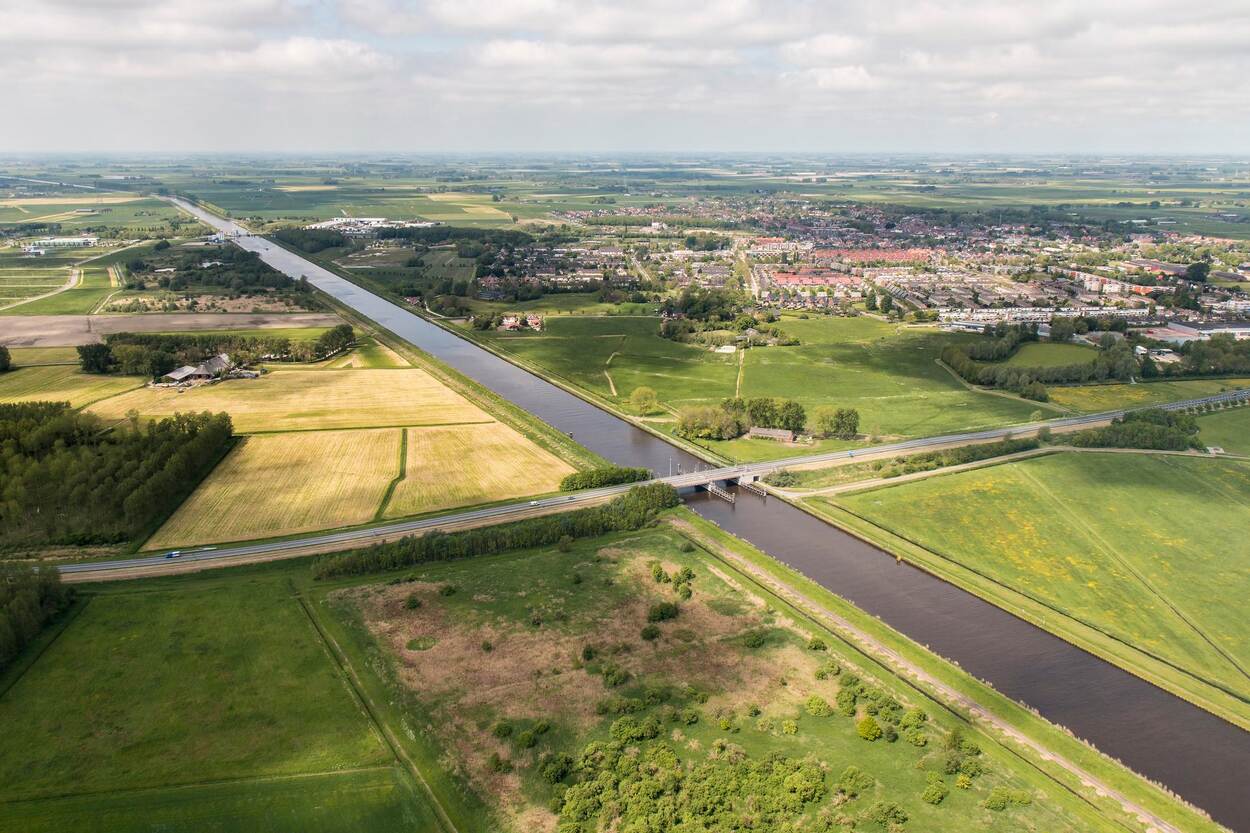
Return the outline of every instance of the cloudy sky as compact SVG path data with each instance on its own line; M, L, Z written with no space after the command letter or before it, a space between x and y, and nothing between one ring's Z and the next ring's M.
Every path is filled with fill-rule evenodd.
M757 151L1250 152L1250 3L1245 0L1048 0L1044 2L927 0L667 0L41 0L0 0L0 73L6 93L0 124L0 151Z

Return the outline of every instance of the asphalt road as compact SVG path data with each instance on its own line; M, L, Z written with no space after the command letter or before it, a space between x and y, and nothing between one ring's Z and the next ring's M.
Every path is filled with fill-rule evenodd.
M261 560L286 552L316 548L325 551L350 548L378 539L487 519L504 521L540 510L578 508L627 491L634 483L583 491L570 495L514 503L436 517L246 545L181 550L174 559L164 554L116 560L62 565L59 570L66 574L106 574L112 571L149 567L174 562L197 562L253 556ZM1124 410L989 430L918 439L855 450L847 450L787 458L783 460L722 467L713 467L657 478L651 482L667 483L679 489L694 488L711 483L745 478L751 481L781 468L810 464L846 461L869 454L876 457L1020 435L1041 427L1072 428L1099 423L1124 414ZM1250 398L1250 391L1245 389L1160 406L1169 410L1178 410L1205 404Z

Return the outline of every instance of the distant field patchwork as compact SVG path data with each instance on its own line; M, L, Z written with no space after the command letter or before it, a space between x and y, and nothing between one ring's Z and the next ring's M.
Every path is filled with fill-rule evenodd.
M81 373L76 365L35 366L23 367L0 375L0 402L55 401L68 401L75 408L133 390L137 393L144 380L136 377L92 375ZM125 410L118 413L118 419L125 416Z

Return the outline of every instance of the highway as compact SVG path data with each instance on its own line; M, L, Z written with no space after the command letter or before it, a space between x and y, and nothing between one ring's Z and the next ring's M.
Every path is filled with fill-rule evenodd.
M115 560L61 565L61 572L82 580L120 570L130 570L173 563L200 562L228 559L232 565L243 557L254 556L256 560L265 560L287 553L342 550L404 535L444 527L465 525L489 519L503 522L540 511L572 509L596 503L626 491L635 484L625 484L530 501L522 501L481 509L421 519L282 540L209 549L194 548L181 551L174 559L162 554ZM918 439L860 449L830 452L757 463L718 467L709 466L647 481L667 483L679 489L690 489L727 481L753 481L781 468L854 460L856 455L879 457L1020 435L1044 427L1072 430L1087 425L1100 423L1124 415L1124 410L975 432ZM1169 410L1180 410L1207 404L1250 399L1250 390L1239 390L1160 406Z

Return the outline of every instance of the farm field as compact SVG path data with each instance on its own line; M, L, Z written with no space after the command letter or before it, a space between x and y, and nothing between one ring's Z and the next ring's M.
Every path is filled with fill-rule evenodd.
M1195 380L1142 382L1137 384L1109 384L1099 385L1049 386L1048 391L1051 402L1079 413L1093 413L1124 408L1144 407L1212 395L1225 391L1250 387L1250 379L1238 378L1216 378Z
M223 831L247 829L285 833L344 830L438 830L435 817L408 774L397 763L343 677L283 573L252 575L237 573L170 582L160 580L98 588L55 641L0 697L5 743L0 745L0 831Z
M34 347L22 348L14 347L9 349L12 361L14 367L34 366L60 364L68 364L77 365L79 360L77 352L73 347Z
M387 428L367 430L295 432L245 437L155 534L145 544L145 549L163 549L235 540L276 537L329 528L366 523L374 518L391 482L398 475L402 429Z
M9 308L6 312L11 315L58 315L87 314L93 312L114 290L111 286L107 268L91 261L76 268L79 274L78 283L53 295Z
M1014 609L1030 602L1042 611L1044 627L1109 654L1114 661L1209 703L1225 690L1241 703L1250 693L1250 646L1240 602L1250 594L1250 573L1236 555L1250 515L1250 465L1236 461L1146 454L1066 453L1020 461L842 496L809 500L811 507L838 517L838 508L932 553L924 565Z
M406 467L383 513L386 518L420 514L458 506L465 506L557 491L563 477L574 472L573 467L503 424L498 422L478 425L407 428L406 433Z
M1042 342L1030 342L1022 345L1005 363L1009 366L1032 367L1050 367L1090 363L1097 355L1094 348L1077 344Z
M892 803L908 818L908 829L935 831L994 830L1111 831L1118 825L978 734L966 790L942 773L947 739L955 725L947 713L828 633L795 619L788 606L704 551L682 552L683 536L665 527L577 542L567 554L551 548L421 567L391 581L359 577L315 592L352 662L367 661L365 688L393 705L392 720L427 728L403 743L426 760L456 761L451 777L487 806L460 823L461 830L548 830L579 816L611 830L613 811L629 816L669 802L693 819L720 812L698 802L699 785L715 780L734 818L754 795L761 829L781 829L785 821L839 816L873 830L873 809ZM637 793L616 803L614 778L598 801L584 798L594 770L575 775L559 762L577 760L587 748L609 768L624 747L637 747L638 764L619 759ZM907 707L925 711L924 744L863 740L855 726L872 700L881 723L898 720ZM677 616L654 625L653 639L642 638L650 608L676 602ZM812 784L778 805L763 797L789 774L788 784ZM1029 798L998 812L982 806L995 789ZM867 774L850 794L835 795L849 766ZM921 801L921 793L938 779L949 785L940 805ZM692 598L682 601L671 578L689 569ZM682 764L687 776L647 787L651 777ZM770 754L773 780L748 776ZM843 689L855 716L840 715L832 707ZM658 565L671 581L659 584L652 576ZM812 636L824 641L825 651L808 647Z
M57 401L67 401L75 408L81 407L137 389L142 385L144 380L136 377L91 375L79 372L76 361L73 365L56 365L19 367L9 372L0 374L0 402ZM125 417L124 409L117 418Z
M1200 438L1204 445L1221 447L1229 454L1250 455L1250 407L1242 407L1204 415L1199 418Z
M916 437L1027 421L1036 409L1034 404L966 389L934 362L944 344L957 335L901 327L866 318L782 318L780 327L800 339L800 346L749 349L743 354L716 354L704 348L659 338L657 318L568 316L549 319L546 331L539 334L484 333L484 341L628 410L627 397L638 385L652 387L669 410L697 404L714 404L736 394L746 398L765 396L797 399L809 411L820 404L859 409L861 433L882 438ZM767 440L742 439L706 444L714 450L735 460L770 459L842 448L849 444L826 441L814 445L784 446ZM656 423L656 427L666 431L673 423Z
M228 411L238 433L324 429L363 428L486 421L489 416L422 370L413 368L367 370L295 370L274 372L253 380L235 380L180 392L173 388L143 388L99 403L90 409L105 419L121 419L133 408L144 418L159 418L180 411Z
M177 233L204 234L204 227L169 204L158 199L127 194L100 193L88 195L70 195L0 200L0 225L41 222L59 224L61 235L70 236L105 227L107 232L100 235L128 238L157 236Z
M357 346L349 352L331 359L323 364L326 369L365 368L371 369L382 368L398 368L407 367L411 365L393 350L371 337L363 336L357 339Z

